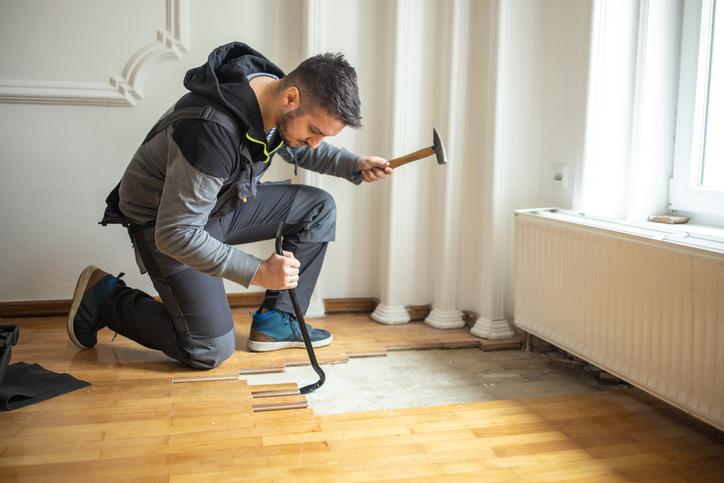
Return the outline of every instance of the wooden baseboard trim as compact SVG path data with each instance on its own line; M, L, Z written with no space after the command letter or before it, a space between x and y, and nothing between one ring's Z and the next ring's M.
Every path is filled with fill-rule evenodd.
M253 292L249 293L241 293L227 294L227 299L228 299L230 308L257 307L261 304L264 299L264 292Z
M463 310L463 319L465 323L466 327L471 328L475 325L479 316L476 312L467 310Z
M367 297L362 297L358 298L338 298L326 299L324 300L326 313L370 313L374 311L378 303L378 299Z
M36 300L0 302L0 318L63 316L68 314L71 304L71 299L61 300ZM379 301L371 297L359 297L357 298L335 298L325 299L325 313L370 313L374 311ZM264 297L264 292L252 292L248 293L235 293L226 295L231 308L259 307ZM424 319L430 311L430 306L411 306L407 308L414 320Z
M431 305L416 305L412 306L406 306L406 310L410 316L410 321L417 321L424 320L430 314L431 310Z
M71 303L70 299L62 300L40 300L18 301L0 302L0 318L36 317L59 316L67 315L70 309ZM264 297L264 292L252 292L250 293L240 293L228 294L227 297L231 308L258 307L261 303ZM160 300L157 296L155 300Z
M6 318L28 317L43 316L54 316L67 315L70 309L71 303L71 299L66 300L48 300L26 301L20 301L0 302L0 318Z

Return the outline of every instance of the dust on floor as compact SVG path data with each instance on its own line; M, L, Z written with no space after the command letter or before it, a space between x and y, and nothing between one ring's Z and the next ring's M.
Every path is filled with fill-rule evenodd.
M582 368L567 368L552 364L550 357L543 354L520 351L485 352L478 349L457 350L395 351L383 357L350 359L346 364L321 365L327 377L325 384L315 392L306 395L310 406L318 414L326 414L428 406L498 400L523 399L532 397L562 395L598 391L621 385L605 385ZM289 367L282 373L248 375L242 376L251 384L297 383L300 387L317 381L317 374L308 366Z

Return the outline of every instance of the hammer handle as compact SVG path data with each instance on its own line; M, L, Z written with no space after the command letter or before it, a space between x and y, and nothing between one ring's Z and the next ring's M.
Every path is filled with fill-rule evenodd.
M418 160L429 156L435 153L434 149L431 145L430 147L424 148L414 152L395 159L389 160L389 167L393 168L393 169L410 162Z

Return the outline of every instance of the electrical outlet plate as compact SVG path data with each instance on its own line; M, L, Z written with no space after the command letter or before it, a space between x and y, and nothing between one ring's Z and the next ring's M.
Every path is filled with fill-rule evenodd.
M552 184L554 188L559 190L563 190L567 189L568 185L568 165L564 163L553 163L551 166L551 173L550 177Z

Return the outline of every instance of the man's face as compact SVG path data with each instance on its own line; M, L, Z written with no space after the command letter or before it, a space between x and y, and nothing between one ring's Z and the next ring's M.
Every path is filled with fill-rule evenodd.
M294 148L306 145L314 149L323 141L325 137L337 135L345 126L342 122L321 110L309 110L299 107L291 111L282 113L277 124L278 131L282 139L287 146Z

